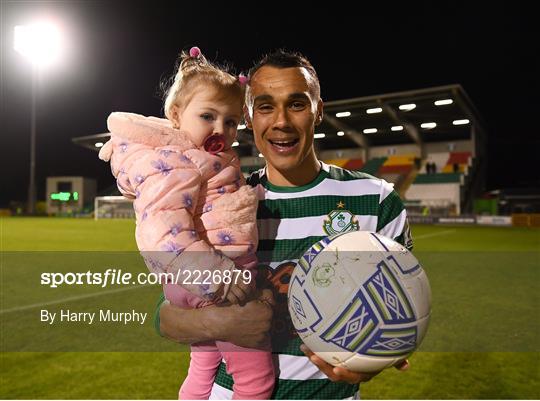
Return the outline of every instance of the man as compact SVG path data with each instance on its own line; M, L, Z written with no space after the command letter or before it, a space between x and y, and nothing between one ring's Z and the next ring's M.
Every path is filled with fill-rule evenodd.
M323 119L323 106L317 74L307 59L299 55L279 51L263 58L249 73L250 81L247 89L245 117L248 127L253 130L256 146L266 159L266 167L248 177L248 184L259 188L260 198L258 213L259 243L258 249L260 261L265 267L267 278L274 285L275 303L271 337L274 352L277 353L276 364L278 379L274 393L275 399L335 399L356 397L359 383L371 379L374 375L353 372L329 365L302 345L292 326L286 305L288 280L296 261L313 243L328 235L329 221L341 215L351 221L346 230L366 230L380 233L396 240L408 247L412 246L404 207L399 197L388 183L360 172L352 172L319 162L314 150L314 129ZM165 304L160 308L160 333L183 343L219 339L250 347L260 346L266 339L272 312L266 302L251 301L244 306L216 307L187 311ZM222 363L217 376L211 398L231 398L232 380ZM262 298L273 303L270 293L263 293ZM405 370L409 365L405 362L398 367Z

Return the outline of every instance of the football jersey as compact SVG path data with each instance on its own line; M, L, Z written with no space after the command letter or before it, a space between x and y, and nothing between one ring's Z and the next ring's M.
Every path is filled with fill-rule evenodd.
M258 250L259 264L259 273L273 284L277 305L275 309L271 336L276 365L277 378L273 399L342 399L355 397L359 385L331 382L299 349L301 342L291 322L287 305L287 293L290 277L295 264L307 249L322 238L350 231L359 230L376 232L395 240L412 250L412 242L405 209L400 197L394 190L392 184L359 171L351 171L321 162L321 170L313 181L303 186L295 187L279 187L268 182L265 168L251 174L246 183L254 187L258 187L259 201L257 216L259 236ZM233 380L226 372L226 366L223 362L219 368L210 399L231 399Z

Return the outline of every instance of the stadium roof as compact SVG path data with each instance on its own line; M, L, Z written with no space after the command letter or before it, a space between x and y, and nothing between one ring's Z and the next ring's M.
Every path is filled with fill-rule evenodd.
M342 100L325 103L325 119L317 131L325 134L324 142L331 142L331 148L347 148L354 144L362 146L379 146L392 144L433 142L463 139L470 139L472 135L472 128L482 131L481 118L474 105L460 84L444 86ZM338 131L343 131L346 135L338 136ZM322 147L327 148L326 144Z
M429 142L450 141L475 138L482 140L484 133L481 117L467 94L460 84L444 86L342 100L325 102L323 123L316 128L316 143L319 150L343 149L360 147L366 149L370 147L401 144L416 144L420 147ZM252 132L245 128L239 131L238 139L239 145L236 149L240 156L251 156L259 154L253 146ZM109 133L72 138L73 142L90 149L97 150L108 140Z

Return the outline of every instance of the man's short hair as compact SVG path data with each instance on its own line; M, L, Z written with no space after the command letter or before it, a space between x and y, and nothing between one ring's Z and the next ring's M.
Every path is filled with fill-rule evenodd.
M309 83L315 100L320 99L320 86L317 74L314 68L307 58L298 52L290 52L283 49L279 49L262 57L248 72L248 78L251 79L259 69L265 66L269 66L277 68L292 68L296 67L305 68L311 79ZM246 102L251 108L253 99L251 97L251 92L249 83L246 92Z

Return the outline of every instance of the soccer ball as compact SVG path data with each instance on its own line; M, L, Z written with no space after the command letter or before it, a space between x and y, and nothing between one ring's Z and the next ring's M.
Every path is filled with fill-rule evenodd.
M294 327L305 344L315 353L330 364L359 372L375 372L391 366L405 359L419 346L426 333L430 317L431 291L427 276L415 257L406 248L394 241L381 235L365 231L356 231L322 239L305 252L296 265L290 280L288 294L288 307Z

